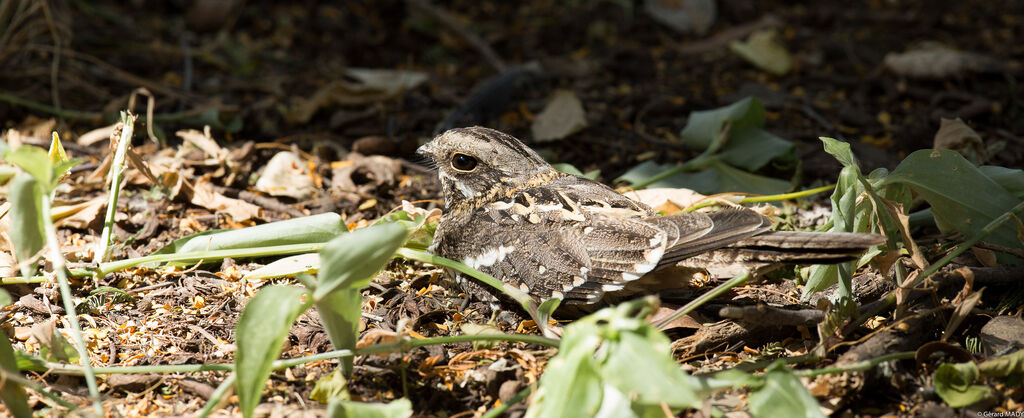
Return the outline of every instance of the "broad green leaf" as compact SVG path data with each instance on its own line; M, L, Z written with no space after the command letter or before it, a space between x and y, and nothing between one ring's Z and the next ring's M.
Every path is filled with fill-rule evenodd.
M835 158L845 167L858 166L856 159L851 150L851 147L849 143L826 137L820 137L819 139L823 142L824 150Z
M824 417L816 400L803 385L800 381L782 361L777 361L766 369L763 385L749 395L749 405L751 413L758 417Z
M345 225L338 213L329 212L321 214L275 222L240 229L207 231L191 235L174 241L153 254L165 254L210 251L225 249L251 248L293 244L305 244L326 242L348 231Z
M660 413L663 404L678 410L687 407L699 407L699 381L685 374L672 359L669 340L644 319L648 306L643 299L600 310L566 327L558 355L552 359L540 381L540 386L526 415L536 417L559 416L625 416L632 415L647 416L652 410ZM623 399L628 400L629 409L623 409Z
M245 274L242 278L249 280L262 280L285 277L291 277L301 273L314 273L319 269L320 261L320 257L319 253L310 253L286 257L270 263Z
M243 310L236 326L236 339L237 349L235 363L237 378L236 387L239 398L239 406L244 416L251 417L260 400L267 380L270 375L272 363L277 359L284 341L297 316L308 308L308 296L304 288L285 286L269 286L261 289L248 303ZM303 296L307 296L307 301L303 301Z
M732 129L750 126L759 128L765 125L765 114L762 102L757 98L748 97L737 102L721 108L691 112L686 125L681 133L684 143L699 150L707 149L720 134L723 129L730 124Z
M28 405L28 398L23 388L18 384L10 380L6 380L3 384L0 390L0 398L13 416L20 418L28 418L33 416L32 410ZM0 331L0 366L5 374L20 375L13 348L7 335L2 331Z
M351 288L341 287L316 300L315 306L330 340L335 349L354 349L358 338L358 331L362 310L362 299L359 288ZM353 356L338 359L342 370L347 377L352 374Z
M601 407L604 390L593 354L601 341L596 335L573 335L569 333L569 325L566 330L566 337L560 346L559 352L548 364L547 368L541 377L539 387L533 398L525 416L534 418L573 416L594 416Z
M337 368L329 374L318 379L313 390L310 394L310 398L325 405L333 399L348 400L350 397L347 387L347 381L340 368Z
M909 155L886 179L886 183L906 184L929 203L939 229L945 233L958 232L967 238L979 233L985 225L1016 206L1021 200L984 174L957 152L948 150L919 150ZM1024 248L1014 227L1003 227L992 232L985 241L1012 248ZM1007 263L1020 262L1016 258L1003 254L998 254L1000 262Z
M13 299L9 293L5 289L0 289L0 309L4 308L11 305L13 303Z
M6 153L10 151L10 147L8 143L0 138L0 159L4 158Z
M33 146L22 146L12 151L8 152L4 155L4 160L19 167L38 181L43 192L48 194L51 190L47 188L54 183L52 173L53 165L49 158L47 152L40 148Z
M411 416L413 412L411 403L408 399L402 398L386 404L380 403L365 403L336 399L332 399L328 405L326 417L330 418L406 418Z
M1007 168L998 166L978 166L980 172L1004 188L1019 199L1024 199L1024 170Z
M43 193L38 181L28 173L22 173L14 178L7 193L11 203L10 216L10 232L18 261L20 265L23 277L28 278L33 274L38 263L34 258L45 247L44 220L42 210Z
M418 215L414 218L407 211L400 210L384 216L373 224L379 224L396 222L405 226L411 232L404 246L415 249L425 250L433 243L433 237L437 227L437 221L427 222L427 218L422 215Z
M792 185L787 181L761 176L740 170L716 160L712 159L705 170L693 173L680 173L647 185L648 188L687 188L703 194L710 194L731 192L764 195L783 193L791 189ZM617 179L617 181L626 181L631 184L642 183L650 178L675 167L667 164L658 164L648 161L635 167Z
M359 289L368 285L374 274L383 268L405 241L409 233L406 227L399 224L390 223L375 225L350 232L337 237L328 243L321 251L321 268L319 274L318 285L314 292L314 300L320 300L335 289Z
M729 141L721 150L719 155L722 160L733 166L753 171L761 168L774 159L787 156L792 157L795 147L793 142L783 139L764 130L753 126L744 126L731 129Z
M956 408L968 406L993 396L992 390L987 386L974 384L980 375L978 367L972 362L954 364L948 363L941 364L932 375L936 393L950 406Z
M1013 353L993 358L986 361L978 365L980 373L988 377L993 377L1004 378L1012 376L1024 377L1024 350L1019 350Z
M559 171L569 174L575 175L579 175L589 179L594 180L600 175L601 170L594 170L584 173L573 165L566 163L555 163L551 166Z

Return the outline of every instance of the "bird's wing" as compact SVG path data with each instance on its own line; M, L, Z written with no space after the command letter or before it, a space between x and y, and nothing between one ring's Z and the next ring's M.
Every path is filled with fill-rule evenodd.
M567 303L589 303L598 301L604 293L621 289L625 284L656 268L667 247L668 235L656 225L643 221L646 210L631 203L602 200L600 190L583 197L577 190L570 188L532 188L520 192L509 198L485 205L477 215L481 222L490 223L495 233L481 236L488 255L492 248L516 248L501 253L502 262L481 269L538 297L562 297ZM633 209L631 219L611 215Z

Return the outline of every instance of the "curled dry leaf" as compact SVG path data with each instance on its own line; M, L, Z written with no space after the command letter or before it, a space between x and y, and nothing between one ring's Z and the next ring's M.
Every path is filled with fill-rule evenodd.
M254 185L256 190L275 196L286 196L301 200L310 198L316 189L307 164L297 153L289 151L282 151L273 156L266 166L261 176Z
M542 112L538 114L532 123L531 130L534 141L541 142L557 140L564 138L582 129L587 126L584 109L579 98L571 90L557 90Z
M235 222L240 222L260 216L260 208L247 202L237 199L230 198L214 191L213 185L205 178L200 178L194 185L194 193L190 202L214 211L227 213Z
M632 190L624 193L625 196L648 205L658 211L667 214L675 213L696 203L707 197L690 189L680 188L651 188L653 189Z
M953 119L942 118L940 128L936 133L933 142L933 148L938 149L950 149L958 152L970 161L976 165L982 165L987 159L985 145L980 135L959 118Z

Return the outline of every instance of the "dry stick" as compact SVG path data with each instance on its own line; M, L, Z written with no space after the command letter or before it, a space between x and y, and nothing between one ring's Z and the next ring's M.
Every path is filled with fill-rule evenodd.
M457 22L455 18L448 12L434 5L428 0L407 0L407 3L430 16L457 34L474 47L493 68L500 73L505 71L506 65L497 53L486 42Z

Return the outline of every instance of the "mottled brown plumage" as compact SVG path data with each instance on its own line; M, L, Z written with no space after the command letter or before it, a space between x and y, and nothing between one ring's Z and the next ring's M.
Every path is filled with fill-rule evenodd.
M438 226L431 250L441 256L458 260L515 286L538 299L561 297L564 304L594 304L607 294L619 292L629 283L653 271L679 263L693 264L738 263L749 268L779 262L832 263L851 259L866 248L881 243L881 237L871 234L791 232L770 231L770 220L747 209L729 209L711 213L683 213L665 216L656 215L650 207L621 195L609 187L582 177L558 172L516 138L488 128L476 127L448 130L417 150L437 167L446 208ZM486 288L455 273L456 281L472 296L496 301Z

